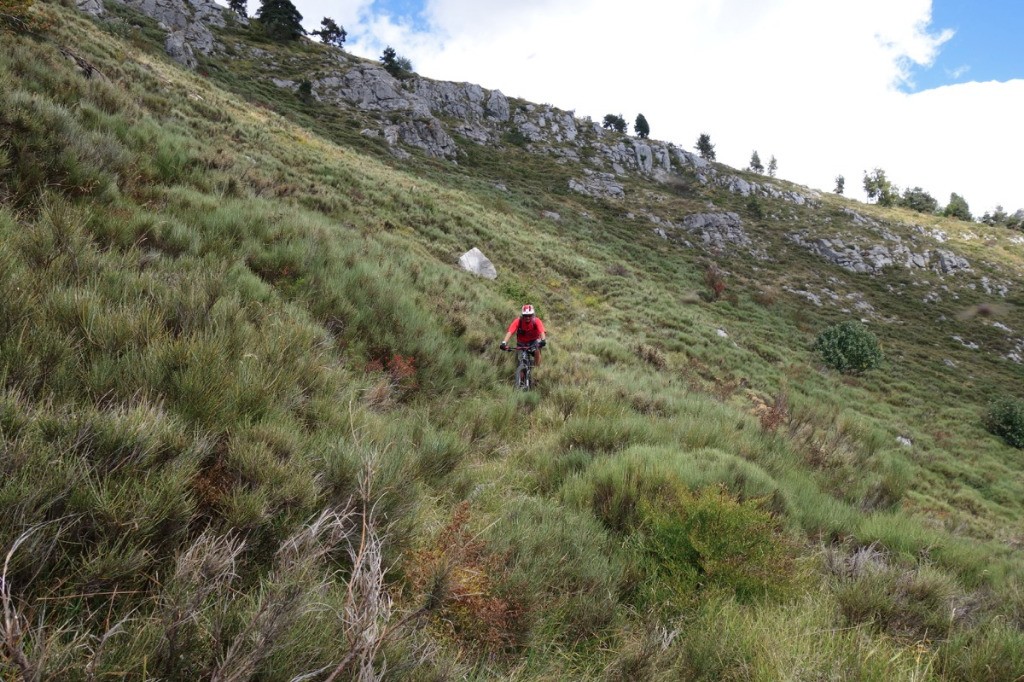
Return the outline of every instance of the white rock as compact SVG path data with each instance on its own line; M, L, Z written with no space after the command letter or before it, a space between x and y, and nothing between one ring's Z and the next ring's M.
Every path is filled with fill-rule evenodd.
M492 263L478 248L474 247L462 255L459 260L459 265L464 269L472 273L487 279L493 280L497 278L497 272L495 267Z

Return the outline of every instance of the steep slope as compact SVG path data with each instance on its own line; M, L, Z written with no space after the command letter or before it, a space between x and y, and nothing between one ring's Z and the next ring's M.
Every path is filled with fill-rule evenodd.
M866 206L711 164L667 144L618 137L547 106L508 101L473 86L387 79L376 67L316 45L272 45L240 26L212 30L222 45L189 74L165 58L166 38L153 21L112 3L100 20L49 3L34 10L53 21L37 38L5 31L0 49L0 287L1 543L4 549L4 676L259 679L392 677L727 678L1011 679L1023 671L1022 456L982 429L987 400L1021 386L1021 243L1010 231ZM535 302L552 333L537 393L514 395L497 341L518 303ZM826 371L809 347L820 328L851 317L867 319L888 355L884 368L854 378ZM391 107L323 94L353 73L423 102ZM460 271L455 260L478 245L499 267L494 283Z

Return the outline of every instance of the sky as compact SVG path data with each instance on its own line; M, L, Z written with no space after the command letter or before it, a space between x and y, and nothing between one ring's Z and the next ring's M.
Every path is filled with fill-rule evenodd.
M737 168L746 167L755 149L765 165L775 155L779 177L824 191L833 191L837 175L845 176L847 196L863 200L862 180L865 172L880 167L898 188L921 187L945 206L953 191L964 197L977 217L999 205L1010 212L1024 207L1024 128L1024 0L516 0L294 0L308 31L317 29L323 17L331 17L347 30L346 51L375 60L388 44L412 62L417 73L430 79L471 82L537 103L545 103L600 122L607 113L620 114L631 124L641 112L650 124L651 138L692 150L700 133L710 134L719 161Z

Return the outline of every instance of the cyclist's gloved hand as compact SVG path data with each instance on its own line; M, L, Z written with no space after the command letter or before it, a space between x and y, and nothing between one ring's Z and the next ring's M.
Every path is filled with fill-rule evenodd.
M538 346L542 348L546 346L546 340L542 339L538 341Z
M503 350L507 350L508 348L508 346L506 342L502 341L500 344L500 349Z

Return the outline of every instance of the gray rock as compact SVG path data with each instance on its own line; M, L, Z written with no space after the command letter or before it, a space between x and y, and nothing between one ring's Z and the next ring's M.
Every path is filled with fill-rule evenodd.
M195 69L198 63L191 45L187 41L185 31L179 30L168 33L165 43L165 50L170 57L187 68L191 69Z
M464 269L476 275L492 280L497 279L497 271L493 264L478 248L474 247L462 255L459 259L459 265Z
M86 14L96 17L103 17L106 13L103 0L77 0L76 5L78 10Z
M890 267L901 266L910 269L925 269L931 266L942 274L949 274L970 269L969 263L963 258L949 251L935 251L936 261L932 266L932 252L915 253L901 243L898 237L891 235L894 245L875 244L862 247L857 244L846 244L839 237L821 238L810 238L805 231L786 235L787 239L816 254L827 261L852 272L877 274Z
M951 274L962 271L967 271L971 269L969 262L964 258L950 251L944 250L936 250L937 261L934 268L943 274Z
M561 220L561 216L559 213L552 211L543 211L542 214L543 217L557 222Z
M490 93L485 105L485 115L500 122L505 122L509 120L510 116L510 108L506 97L499 90L495 90Z
M740 217L734 211L724 213L703 213L688 215L682 222L682 227L689 232L699 234L705 245L720 250L732 245L744 247L751 247L751 241L748 235L744 231Z
M651 147L641 142L634 142L634 150L636 157L636 162L640 172L647 174L651 173L653 169L654 159L652 152Z
M209 27L225 27L224 13L229 11L212 0L120 0L126 5L154 19L169 33L164 46L171 57L189 68L195 68L196 63L195 53L209 55L219 47ZM87 5L93 0L83 0Z
M623 187L616 179L616 175L609 173L597 173L585 169L586 176L582 179L569 179L569 186L571 190L587 196L614 199L623 199L625 195Z
M784 287L785 290L793 294L806 299L818 307L822 307L822 301L819 295L809 291L803 290L799 290L788 287Z
M436 158L453 158L457 155L458 149L454 140L448 134L439 120L432 118L403 121L385 128L384 135L392 147L398 142L424 150L427 154Z
M727 188L731 191L745 197L750 195L752 190L751 184L737 176L732 176L728 178Z
M334 103L347 102L362 110L382 112L408 112L415 116L424 118L431 117L430 104L421 97L402 89L400 83L380 66L369 64L358 64L342 74L336 74L314 80L312 84L313 93L321 100Z
M959 342L963 346L971 350L978 350L981 348L977 343L969 341L965 341L961 336L955 335L950 338Z

